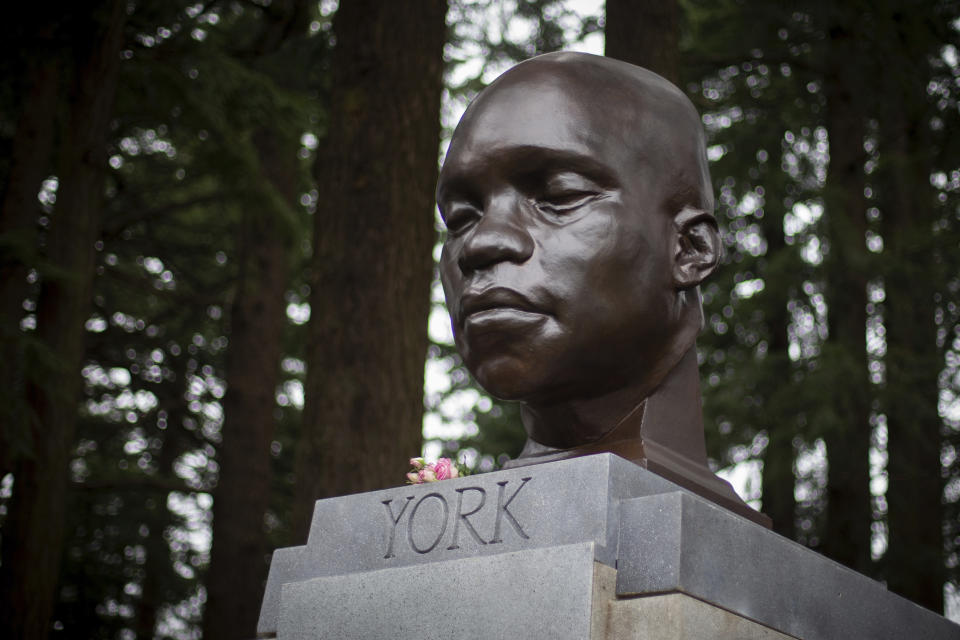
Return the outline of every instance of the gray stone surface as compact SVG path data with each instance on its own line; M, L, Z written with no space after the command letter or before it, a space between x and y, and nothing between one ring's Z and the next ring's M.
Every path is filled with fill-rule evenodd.
M461 639L520 638L527 640L586 640L590 633L593 590L594 550L592 542L508 553L490 557L475 557L307 580L283 586L278 640L303 640L319 638L370 638Z
M610 619L610 606L616 597L616 569L598 562L594 562L593 585L593 609L591 619L591 631L589 636L591 640L603 640L607 638Z
M906 640L960 640L960 626L887 591L883 585L846 568L810 550L697 497L682 493L670 493L622 501L617 585L618 596L681 592L805 640Z
M317 501L307 545L275 551L258 624L258 634L267 635L276 632L281 585L294 581L473 557L486 557L514 551L592 541L597 560L614 567L617 556L619 501L624 498L681 490L676 485L640 467L610 454L592 456L422 485L410 486Z
M624 599L608 602L604 640L790 640L794 637L786 635L717 607L680 593L667 594Z
M593 615L592 628L578 635L529 635L536 632L505 633L524 619L538 628L558 614L564 629L584 624L583 599L608 600L609 612L624 611L619 629L641 629L630 638L659 638L637 617L653 595L682 594L802 640L902 640L960 640L960 627L891 593L881 585L613 455L602 454L431 484L404 487L317 502L308 544L275 551L257 630L262 637L272 637L280 626L280 638L325 637L329 630L342 631L352 618L370 618L370 625L341 637L403 637L395 625L418 623L414 637L558 637L601 638L613 628ZM660 613L693 629L716 614L712 609L667 609Z

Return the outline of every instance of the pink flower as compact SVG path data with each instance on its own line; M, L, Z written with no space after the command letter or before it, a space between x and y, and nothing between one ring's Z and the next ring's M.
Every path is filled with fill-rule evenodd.
M448 458L439 458L435 464L434 462L433 469L437 480L443 480L457 477L457 471L451 460Z
M448 458L439 458L436 462L426 463L423 457L416 457L408 460L413 468L405 475L409 484L419 484L457 478L462 475L461 471L457 464L452 460Z

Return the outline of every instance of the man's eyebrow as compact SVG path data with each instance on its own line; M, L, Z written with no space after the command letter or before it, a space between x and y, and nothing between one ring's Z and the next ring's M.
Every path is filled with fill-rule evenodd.
M545 173L571 172L580 174L595 181L603 187L612 187L617 185L617 179L613 168L597 160L585 151L529 145L519 145L490 150L464 166L460 165L453 167L445 166L441 174L437 196L441 200L452 197L461 197L472 200L471 193L475 188L475 178L493 167L515 176L524 176L530 178L542 178Z
M587 152L575 150L533 146L520 146L505 151L500 157L502 162L513 171L527 173L569 172L578 173L605 184L614 183L616 177L612 168L596 159Z
M436 195L436 200L439 207L443 210L443 203L452 199L473 201L477 199L473 194L470 178L461 172L445 172L440 174Z

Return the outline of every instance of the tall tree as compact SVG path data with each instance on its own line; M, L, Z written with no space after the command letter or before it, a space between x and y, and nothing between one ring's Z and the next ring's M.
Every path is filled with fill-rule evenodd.
M718 166L732 172L720 180L720 200L744 208L733 187L762 178L763 194L754 188L750 208L769 216L772 207L755 208L758 193L767 204L782 198L783 216L752 228L731 219L728 225L748 247L757 227L763 231L754 264L736 242L729 242L743 282L762 292L749 295L758 305L733 304L715 316L714 330L736 327L737 340L704 340L710 380L706 395L708 411L736 427L727 429L748 439L759 425L769 438L764 454L764 508L770 488L788 505L795 486L804 503L797 537L861 571L886 578L890 587L935 610L943 604L943 474L956 474L944 466L952 459L938 407L948 334L956 331L955 283L946 278L953 232L952 198L956 144L950 122L955 121L956 2L915 4L892 1L877 3L694 3L688 16L696 32L687 41L701 78L693 97L704 104ZM773 448L800 415L807 423L799 444L822 438L828 462L822 491L785 473L781 490L770 486L767 470ZM771 374L768 340L751 363L739 355L756 327L762 336L782 335L772 321L779 316L771 292L788 292L787 339L791 402L780 402L742 372L750 366L766 372L768 379L784 380L787 376ZM752 153L770 121L781 129L782 161L767 171L752 159L771 156L769 144ZM803 260L789 285L783 268L791 244ZM887 495L871 495L871 478L882 492L883 469L872 469L889 454ZM757 421L734 406L758 401L767 417ZM819 523L809 519L808 504L823 513ZM886 556L878 563L872 559L886 544ZM782 229L787 247L776 242ZM793 458L787 447L780 461ZM743 279L762 275L758 284Z
M292 457L292 448L269 439L276 422L285 427L297 409L288 406L277 419L279 355L268 356L283 337L282 352L295 366L301 349L283 310L295 298L285 275L302 257L303 242L292 242L307 221L309 151L298 142L311 125L326 44L319 15L311 37L279 37L269 26L287 20L276 1L270 9L250 4L163 3L139 3L129 18L121 66L122 77L110 140L105 223L98 247L93 313L89 316L78 437L70 462L71 478L67 529L68 541L55 620L65 635L81 637L183 637L199 633L203 608L204 580L214 583L217 573L207 574L212 491L217 483L242 495L220 520L220 560L231 549L243 557L217 564L229 574L233 593L225 600L217 589L207 589L207 601L257 600L264 567L263 536L280 532L276 515L265 513L263 495L289 491L287 473L274 483L264 468ZM256 602L246 605L247 634L251 634ZM238 581L237 566L251 572ZM287 432L272 435L289 445Z
M275 431L276 390L278 386L283 339L286 322L286 294L295 229L290 220L296 219L301 186L298 155L300 136L292 118L277 114L261 125L252 135L265 188L274 190L243 212L238 243L239 276L229 317L229 348L226 360L227 391L224 400L224 424L218 458L220 462L213 509L213 541L210 566L206 577L207 605L204 614L204 636L209 638L254 637L266 573L266 535L264 519L271 498L271 445ZM306 1L294 0L272 4L254 48L261 56L270 56L273 68L282 69L299 50L289 46L289 39L306 37L310 14Z
M99 3L91 14L89 8L67 12L62 27L72 46L75 61L68 95L69 115L59 143L55 173L60 179L59 199L46 240L47 268L41 271L42 284L37 305L37 341L56 358L56 365L27 383L26 394L33 414L31 452L17 461L14 468L15 488L3 534L3 560L0 576L0 618L4 638L43 638L48 634L63 546L68 461L74 438L80 386L80 367L84 350L84 326L89 312L94 271L94 245L100 233L105 164L104 144L112 116L127 4L119 0Z
M823 44L823 25L812 25L807 14L763 3L748 7L729 2L693 12L695 33L690 39L694 68L713 69L699 84L708 112L705 117L720 156L714 171L720 195L721 218L727 218L733 287L728 303L722 294L719 310L712 290L707 308L713 330L704 338L708 378L706 409L727 431L761 444L763 509L773 516L775 531L822 547L827 553L862 570L868 570L871 521L868 457L871 409L864 338L866 285L863 231L865 225L863 117L849 96L856 91L841 82L857 75L846 59L833 57ZM834 454L828 468L835 482L827 484L826 516L831 533L825 537L806 514L798 531L795 467L796 443L822 436ZM822 207L830 250L825 257L809 247L821 247L816 224L798 225L795 205ZM747 11L760 26L745 37L741 20ZM798 231L805 226L805 241L798 243ZM833 162L825 162L828 139ZM821 300L837 300L835 309ZM850 45L843 39L832 48ZM745 359L744 347L754 354Z
M890 588L933 610L943 609L943 586L945 578L943 485L944 423L939 413L940 375L944 367L943 338L937 335L957 330L943 319L944 301L950 299L948 280L956 274L956 262L947 257L956 253L956 234L948 232L950 219L956 220L956 211L944 206L947 195L932 188L934 173L957 167L956 62L944 69L942 49L960 44L956 27L960 6L953 2L918 5L900 0L888 0L875 5L868 23L874 36L872 43L884 99L877 102L878 175L876 180L884 258L880 272L884 291L883 322L886 329L886 379L881 405L887 417L889 487L887 492L889 540L884 573ZM951 87L947 93L932 91L930 87Z
M426 327L432 266L430 253L434 242L433 193L437 174L446 0L427 0L412 11L401 3L385 3L372 0L344 0L334 19L333 78L328 130L321 142L316 171L320 199L315 215L310 341L303 427L297 451L297 495L294 518L295 531L305 532L315 498L378 488L395 483L405 470L406 458L420 449L423 402L423 363L427 348Z
M2 187L0 209L0 359L5 365L0 372L0 402L6 409L5 427L0 433L0 476L12 471L15 458L29 452L31 414L26 403L25 355L28 341L19 327L24 315L24 303L31 291L27 280L29 269L36 264L38 246L37 225L40 209L37 197L42 181L50 175L57 107L60 93L60 61L55 53L60 47L57 41L55 23L39 8L4 26L4 60L11 68L8 77L15 78L12 94L23 96L17 109L11 107L8 113L17 120L6 123L15 127Z
M229 317L230 348L225 359L227 391L223 400L224 418L222 444L218 453L219 469L218 484L214 493L212 557L206 579L207 605L204 615L205 637L253 637L255 630L259 604L266 572L264 518L270 499L272 457L270 447L275 429L275 396L279 378L282 340L286 321L284 295L287 284L290 230L266 207L261 211L246 211L241 222L239 245L240 275ZM296 149L282 143L272 131L261 132L258 144L266 172L272 173L284 200L292 210L297 206Z
M862 12L854 4L837 8L821 18L826 40L821 64L825 112L824 125L829 143L830 157L823 196L828 250L823 262L829 336L821 351L819 373L828 378L820 387L824 409L818 413L818 425L826 444L828 463L824 532L820 549L831 558L864 573L872 573L871 546L872 505L870 490L869 451L871 440L871 415L874 393L869 380L866 341L868 286L873 264L865 243L868 228L865 167L867 155L864 149L868 114L862 101L869 94L863 80L869 75L857 50L865 35L860 29Z

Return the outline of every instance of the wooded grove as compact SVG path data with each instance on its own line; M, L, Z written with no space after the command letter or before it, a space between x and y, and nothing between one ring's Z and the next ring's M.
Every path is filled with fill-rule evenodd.
M711 461L773 519L775 530L876 579L926 607L960 617L960 1L692 0L423 0L414 4L381 0L99 0L90 3L28 4L0 27L0 454L0 638L252 638L272 548L303 543L314 499L402 484L408 459L422 450L458 456L477 472L494 469L523 444L516 407L491 399L471 381L452 347L432 257L441 234L432 197L443 144L465 103L504 69L533 55L571 47L607 54L657 71L685 90L703 116L725 250L724 265L702 291L707 322L698 349Z

